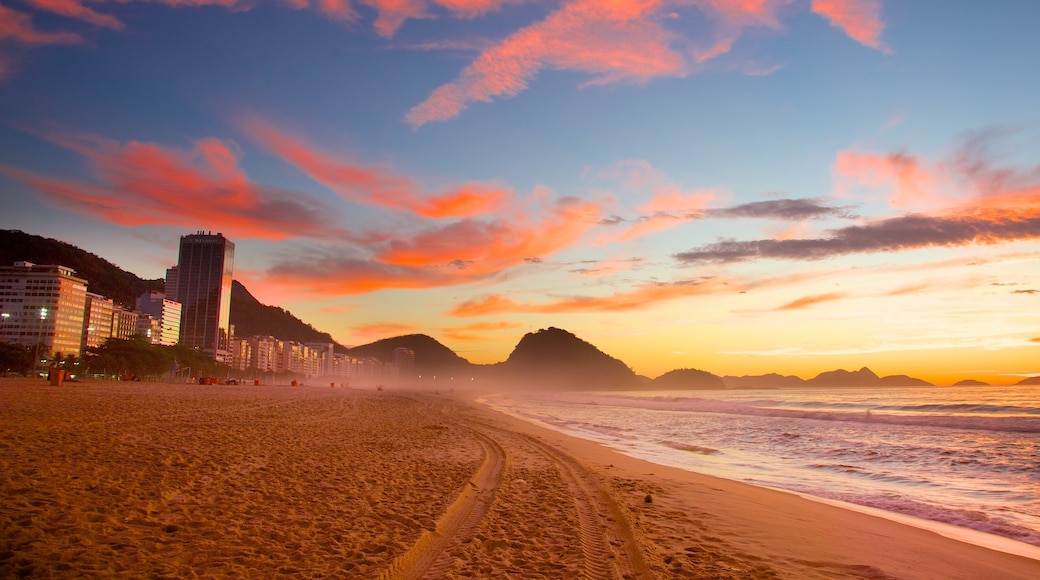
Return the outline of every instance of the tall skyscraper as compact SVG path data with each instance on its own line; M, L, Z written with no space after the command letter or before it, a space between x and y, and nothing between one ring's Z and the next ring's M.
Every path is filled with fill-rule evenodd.
M231 288L233 274L234 244L219 233L215 234L200 231L195 234L181 236L178 263L176 267L176 293L168 298L181 303L180 343L197 350L209 353L218 361L226 362L229 355Z

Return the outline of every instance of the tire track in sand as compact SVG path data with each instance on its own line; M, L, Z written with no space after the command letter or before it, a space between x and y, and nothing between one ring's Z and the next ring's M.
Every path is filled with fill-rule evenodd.
M601 480L574 458L533 436L506 431L486 426L520 440L525 445L536 450L552 462L570 489L579 515L580 539L583 554L585 577L593 580L651 578L652 574L644 558L636 536L622 510Z
M502 478L507 449L515 446L536 452L551 462L569 490L578 514L579 532L585 579L597 580L652 578L652 573L643 556L638 540L621 508L614 499L608 487L593 473L572 457L535 437L494 426L471 418L458 417L454 404L440 406L442 415L472 432L484 450L485 460L472 478L470 485L444 514L433 532L427 532L381 576L381 580L400 579L437 578L447 573L453 565L452 548L469 541L486 515Z
M438 521L434 530L424 532L417 542L406 552L397 558L380 576L380 580L416 580L426 578L440 578L453 566L453 549L471 537L486 515L500 483L506 459L505 450L493 439L475 430L474 434L483 451L484 459L464 490Z

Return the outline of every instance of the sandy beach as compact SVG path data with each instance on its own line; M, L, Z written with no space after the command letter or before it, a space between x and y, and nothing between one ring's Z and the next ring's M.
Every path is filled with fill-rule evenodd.
M71 577L542 578L1040 578L1040 562L944 537L933 532L783 493L652 464L491 411L473 402L474 394L417 393L305 386L219 386L86 382L57 387L20 379L0 380L0 577L66 578Z

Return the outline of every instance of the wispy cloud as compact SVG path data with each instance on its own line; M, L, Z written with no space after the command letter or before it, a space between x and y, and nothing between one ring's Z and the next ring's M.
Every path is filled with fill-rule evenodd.
M758 259L817 260L848 254L904 251L932 247L952 247L976 244L992 244L1031 239L1040 239L1040 214L1026 215L1009 212L983 217L972 215L941 216L909 215L829 231L828 237L801 239L738 241L724 240L674 255L681 262L689 264L741 262Z
M847 297L848 293L828 293L803 297L785 304L775 309L780 311L797 310L804 309L821 303L830 302L843 299Z
M888 189L896 199L941 199L941 211L933 214L915 213L866 221L860 224L829 230L821 237L795 239L723 240L674 255L681 262L690 264L743 262L757 259L816 260L850 254L907 251L924 248L998 244L1024 240L1040 239L1040 165L1022 168L998 165L992 152L994 141L1008 133L1000 131L983 131L968 134L949 158L926 169L923 162L913 155L839 154L836 172L840 176ZM935 184L944 184L943 196L937 195Z
M576 243L598 221L598 206L569 197L554 201L546 201L529 206L525 212L481 219L461 219L447 224L430 226L416 233L401 233L368 245L362 250L310 251L312 258L306 261L286 260L270 268L266 282L303 289L309 293L326 295L363 293L386 288L431 288L480 281L500 275L513 267L528 263L534 258L552 254Z
M50 178L7 165L0 165L0 172L23 182L46 195L57 204L111 223L127 226L158 224L194 227L201 223L220 223L224 232L237 237L279 240L305 235L347 235L332 225L330 208L302 194L260 187L253 183L239 166L239 152L233 143L214 138L199 139L188 149L173 148L157 144L132 141L123 144L92 135L45 134L51 142L81 154L91 161L99 183Z
M125 26L121 21L112 15L100 13L84 5L77 0L21 0L26 4L38 9L71 18L78 19L96 26L114 29L121 29Z
M441 328L441 332L447 339L459 342L479 342L486 341L491 333L508 330L514 330L518 328L522 328L524 324L518 323L500 321L502 322L482 322L459 326Z
M881 0L812 0L812 11L826 18L835 26L841 28L850 37L862 44L885 53L892 53L891 49L881 41L880 37L884 29L884 23L881 17Z
M801 199L780 199L752 202L724 208L710 209L703 212L704 217L719 218L750 218L792 221L811 220L837 217L841 218L852 218L851 208L847 206L836 207L829 205L820 199L803 198Z
M299 137L282 132L262 120L251 118L243 122L244 129L255 141L302 171L314 180L339 193L349 200L370 205L414 212L420 216L432 218L460 217L481 215L503 209L514 196L511 190L492 183L471 182L453 186L440 193L428 193L412 179L387 168L355 162L344 155L337 156L317 148Z
M427 99L407 112L404 119L415 128L430 122L447 120L457 116L473 102L489 102L495 98L515 96L528 87L528 83L543 69L575 70L592 75L591 84L603 84L621 81L642 82L655 77L684 75L686 67L684 57L672 47L680 39L661 25L662 16L656 12L662 4L658 1L602 3L596 0L579 0L567 3L544 20L513 33L500 43L485 50L453 81L434 90Z
M69 32L46 32L39 30L33 25L32 17L28 14L0 5L0 40L24 45L33 46L56 44L74 44L82 42L82 36Z
M465 301L448 312L449 316L462 317L488 316L509 313L535 313L548 314L594 312L616 312L638 310L656 303L712 293L731 292L735 293L739 290L722 279L709 278L704 279L644 285L627 292L619 292L607 296L591 297L565 297L544 303L520 303L498 294L494 294Z
M390 336L397 336L409 334L416 332L420 328L416 325L403 323L389 322L391 323L373 323L351 327L351 336L358 339L383 338Z

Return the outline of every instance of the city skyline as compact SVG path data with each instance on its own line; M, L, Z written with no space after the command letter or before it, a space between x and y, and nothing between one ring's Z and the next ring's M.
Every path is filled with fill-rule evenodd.
M942 384L969 377L1005 385L1040 371L1040 148L1033 68L1040 46L1030 24L1040 20L1040 4L1011 1L999 9L968 3L861 0L695 0L616 2L205 3L63 3L0 4L9 27L0 38L0 226L63 240L100 255L145 279L162 278L185 231L219 231L237 244L236 276L265 304L279 305L348 346L413 332L430 335L474 363L503 361L525 331L563 327L650 377L685 366L732 376L773 372L809 377L829 369L869 367L879 374L907 374Z

